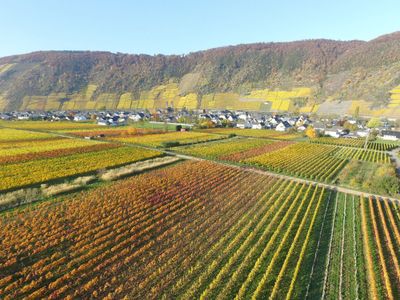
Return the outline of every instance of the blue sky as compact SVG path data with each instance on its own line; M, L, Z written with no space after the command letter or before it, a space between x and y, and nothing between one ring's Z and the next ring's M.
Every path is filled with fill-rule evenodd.
M0 0L0 56L23 53L40 50L99 50L128 53L167 54L181 54L220 46L254 42L287 41L316 38L325 38L345 40L354 39L369 40L383 34L400 30L400 0L290 0L265 1L257 0L197 0L143 0L139 1L127 0Z

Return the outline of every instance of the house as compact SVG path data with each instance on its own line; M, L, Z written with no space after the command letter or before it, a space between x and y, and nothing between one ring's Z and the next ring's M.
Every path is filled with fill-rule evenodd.
M144 119L144 114L142 113L136 113L131 115L130 114L129 119L130 119L134 121L135 122L136 122L140 121Z
M229 115L227 119L227 120L231 122L236 121L237 118L235 116L231 115Z
M358 133L351 132L353 133L350 133L344 136L344 138L352 138L356 139L360 137L356 134Z
M246 121L244 124L244 128L247 129L251 129L252 128L252 124L251 121Z
M297 128L298 131L302 132L306 130L307 126L303 125L299 126Z
M333 127L325 129L324 134L335 138L338 138L349 133L349 130L346 129L339 126L333 126Z
M20 120L29 120L29 114L23 114L19 115L17 119Z
M238 118L241 120L247 120L248 118L248 114L246 113L242 113L238 115Z
M99 125L103 126L107 126L108 124L107 120L103 119L99 119L97 123Z
M331 127L333 128L325 129L324 134L331 137L335 138L339 138L341 135L337 128L335 127Z
M356 134L358 137L363 137L364 139L367 135L368 137L369 131L367 130L358 130L357 129Z
M87 121L87 117L83 115L75 115L73 120L77 122L82 121Z
M262 124L258 123L252 123L252 127L250 128L255 129L262 129Z
M400 132L398 131L385 130L381 132L381 139L386 140L396 141L400 139Z
M268 123L273 127L276 127L279 123L279 121L277 117L272 117L268 119Z
M287 130L292 127L287 121L282 121L276 126L275 130L278 131L282 131L282 132Z

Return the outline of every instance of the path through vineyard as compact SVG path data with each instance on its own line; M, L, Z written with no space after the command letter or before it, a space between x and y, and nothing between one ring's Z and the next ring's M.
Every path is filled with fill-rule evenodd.
M396 167L396 172L399 176L400 174L400 160L399 156L400 148L396 148L388 152L390 156L392 161L395 163Z

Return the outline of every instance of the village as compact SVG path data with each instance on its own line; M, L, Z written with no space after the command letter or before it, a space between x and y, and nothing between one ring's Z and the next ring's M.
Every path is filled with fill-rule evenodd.
M55 122L63 121L76 122L92 122L104 126L122 126L139 122L145 122L156 125L176 125L180 129L189 130L194 127L201 128L220 128L224 127L260 130L273 130L283 132L305 132L307 128L311 126L319 136L327 136L335 138L364 138L373 131L376 137L385 140L398 141L400 137L399 125L396 119L356 118L352 116L321 116L302 114L282 114L241 111L219 110L175 110L171 108L159 109L152 113L147 110L127 111L114 111L110 110L98 111L59 111L37 112L32 111L0 113L0 120L9 121L35 120ZM371 127L371 122L375 123Z

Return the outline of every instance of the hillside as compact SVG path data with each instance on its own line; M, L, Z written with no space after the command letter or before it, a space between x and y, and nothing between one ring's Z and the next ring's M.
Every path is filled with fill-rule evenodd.
M130 109L139 108L156 109L169 105L178 108L219 108L273 111L289 111L318 112L320 104L324 102L333 107L332 112L336 112L334 103L341 103L341 112L344 102L348 113L353 113L358 106L361 114L374 115L400 116L400 33L392 33L367 42L354 41L311 40L282 43L264 43L224 47L191 53L184 56L114 54L106 52L58 51L46 51L0 58L0 110L98 109L103 108Z

